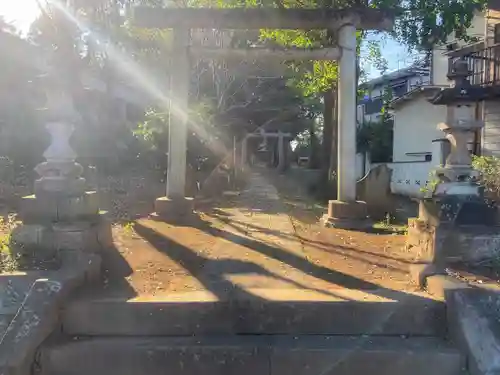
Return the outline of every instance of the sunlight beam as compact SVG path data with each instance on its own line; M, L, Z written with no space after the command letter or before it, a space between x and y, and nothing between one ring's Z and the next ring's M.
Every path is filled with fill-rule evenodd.
M140 65L123 53L110 42L106 43L101 43L104 38L100 38L97 33L89 28L84 22L80 20L63 4L57 0L49 0L49 3L53 5L70 21L83 33L89 36L94 41L96 46L105 52L112 63L120 72L131 78L134 83L152 97L163 110L172 112L177 119L182 119L184 116L188 118L188 125L190 129L206 142L209 148L215 153L221 156L227 156L229 152L222 142L217 141L210 138L205 126L193 122L188 113L181 110L172 96L167 96L157 83L157 80L146 72Z

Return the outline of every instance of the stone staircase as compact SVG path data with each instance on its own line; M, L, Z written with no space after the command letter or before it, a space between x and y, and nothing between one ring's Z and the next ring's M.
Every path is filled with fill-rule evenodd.
M248 290L219 298L206 291L172 294L148 298L102 297L83 294L73 299L62 311L60 333L51 337L39 350L36 361L36 372L42 375L92 375L221 374L321 374L350 375L367 373L404 375L459 375L463 366L462 357L445 340L446 315L444 303L414 294L383 296L385 291L368 291L340 289L337 296L303 290Z

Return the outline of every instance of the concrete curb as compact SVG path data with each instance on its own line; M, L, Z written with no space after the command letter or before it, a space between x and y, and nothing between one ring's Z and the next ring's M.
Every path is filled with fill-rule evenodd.
M443 299L448 300L449 295L452 291L466 289L470 288L469 284L461 281L452 276L446 275L438 274L427 277L425 281L426 287L427 292L432 295L439 298Z
M409 266L410 279L412 283L417 286L422 290L426 289L427 285L428 279L435 276L448 276L448 275L444 267L441 267L433 263L414 263Z
M500 330L498 323L500 312L500 294L491 291L475 288L458 289L448 293L447 300L448 329L451 340L467 358L467 367L470 375L495 375L500 374Z
M55 329L59 320L59 311L62 303L73 290L98 276L102 260L98 254L71 253L63 254L63 268L49 279L39 279L34 282L22 304L0 341L0 375L22 375L29 374L37 350L40 345Z
M470 375L493 375L500 374L500 329L497 325L500 318L500 294L493 291L474 287L449 275L431 274L422 279L429 294L446 301L447 319L447 330L449 338L459 349L462 354L467 358L467 370Z

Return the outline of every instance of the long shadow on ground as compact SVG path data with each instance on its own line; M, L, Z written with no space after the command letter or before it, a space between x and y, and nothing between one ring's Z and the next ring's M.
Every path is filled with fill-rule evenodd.
M381 286L323 266L312 263L302 257L275 246L217 228L213 227L200 220L197 224L193 226L212 236L227 240L273 259L277 260L313 277L344 288L370 291L370 293L383 297L398 300L409 298L421 298L403 292L385 288ZM221 290L230 290L234 288L234 284L229 281L224 277L224 273L242 273L234 270L247 270L247 273L255 273L264 274L269 272L256 264L238 260L219 259L215 260L205 258L200 256L189 249L164 236L153 229L137 223L135 228L137 233L160 251L166 254L185 268L209 290L217 295ZM210 266L211 273L202 272Z
M249 228L253 231L271 235L282 238L294 240L298 242L302 242L316 249L327 252L332 251L332 244L320 241L317 241L297 235L293 235L247 223L243 223L233 219L226 213L224 211L215 209L216 210L203 212L208 216L225 224L245 236L250 233L243 228ZM347 246L337 244L334 246L349 251L354 251L368 255L408 264L412 263L407 260L373 252L357 249Z
M221 299L226 299L230 297L249 299L256 297L244 289L228 280L226 276L235 274L242 275L247 274L265 276L289 284L298 289L306 289L338 298L337 294L307 286L294 280L278 275L269 271L257 264L252 262L242 260L230 259L212 259L202 256L171 238L164 236L153 229L138 223L137 222L135 229L138 234L160 251L166 254L189 272L193 277L197 278L206 289ZM218 232L214 228L212 233Z
M353 330L360 334L385 334L432 335L441 330L440 318L444 318L444 310L442 306L424 297L385 288L343 273L310 263L306 260L282 249L249 239L219 229L201 225L196 227L216 237L234 242L249 249L287 264L299 270L343 288L363 290L368 294L393 300L389 303L377 299L363 300L353 298L347 293L336 293L335 289L326 291L313 290L324 295L337 297L332 300L295 300L293 295L288 295L287 299L276 300L265 298L255 293L253 289L248 290L228 279L229 275L240 274L262 275L278 279L292 285L295 289L312 290L308 286L276 275L257 264L245 260L223 259L209 259L165 236L149 226L137 223L135 228L137 233L157 249L181 265L209 291L222 302L230 325L234 325L235 332L246 334L265 333L270 334L287 332L293 327L301 326L301 330L310 334L353 334ZM357 316L364 316L358 326L353 328L352 319ZM286 293L286 289L273 290L279 293ZM200 300L198 309L203 308Z

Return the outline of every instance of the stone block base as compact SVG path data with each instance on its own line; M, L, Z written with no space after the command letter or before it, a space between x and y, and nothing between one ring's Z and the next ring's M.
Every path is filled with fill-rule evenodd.
M194 210L194 199L189 197L177 198L160 197L156 199L155 204L155 211L158 216L162 219L175 222L182 220L192 215Z
M43 178L35 181L34 186L35 194L38 196L48 193L62 193L69 196L80 195L85 192L86 181L84 178L66 179L53 179Z
M417 263L409 265L410 277L412 283L422 289L426 288L427 279L432 276L445 274L445 268L440 268L436 265L431 263Z
M40 224L28 224L19 226L12 231L10 245L11 249L19 258L32 259L35 261L44 261L57 258L61 251L78 251L92 253L98 252L105 248L112 246L111 222L102 214L97 221L91 222L56 223Z
M42 222L77 221L86 221L91 220L97 216L99 212L98 196L95 191L90 191L77 196L65 196L58 194L43 194L39 196L34 195L23 197L21 201L20 212L20 218L25 224Z
M434 225L421 219L414 218L409 220L406 244L406 249L412 253L415 261L425 263L432 263L443 266L454 263L464 263L473 264L489 260L498 259L500 256L500 228L496 226L472 225L468 226L462 225Z
M330 200L328 206L328 212L322 219L322 223L326 226L344 229L361 230L371 227L371 223L368 219L367 203L361 201L345 202L334 200Z

